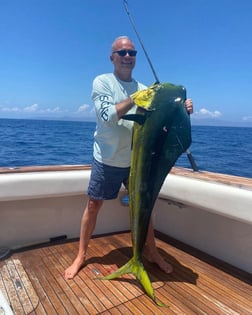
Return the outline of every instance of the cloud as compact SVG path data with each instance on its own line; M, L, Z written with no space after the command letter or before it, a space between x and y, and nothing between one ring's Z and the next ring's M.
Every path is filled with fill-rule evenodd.
M42 113L40 114L47 113L57 113L64 112L66 111L62 111L59 106L58 106L54 108L49 108L43 109L39 108L39 105L38 104L34 104L30 106L24 108L24 112L35 113Z
M10 113L16 112L20 112L20 108L16 107L12 107L0 106L0 111L3 112L12 112Z
M10 106L0 105L0 111L3 115L4 116L10 117L15 117L19 114L19 117L36 117L37 115L41 117L49 115L50 117L54 116L58 118L62 116L63 117L75 117L75 118L80 116L83 117L93 117L95 116L95 112L94 107L87 104L84 104L80 106L77 110L73 108L69 108L65 109L66 108L61 108L60 106L43 108L36 103L33 104L25 107Z
M11 113L24 113L28 114L37 113L41 114L48 113L65 113L69 111L67 110L62 110L59 106L52 108L40 108L38 104L32 104L32 105L24 107L25 108L19 107L11 107L1 106L0 104L0 112Z
M76 110L78 111L74 113L76 114L80 114L87 117L92 118L96 117L95 116L95 111L94 106L91 106L87 104L82 104L84 105L79 106L78 110Z
M86 104L81 105L78 109L77 112L82 113L86 113L90 111L90 105Z
M221 112L217 110L213 111L210 111L204 108L203 108L198 111L194 113L194 117L197 118L218 118L222 116L222 113Z
M33 104L33 105L25 107L24 110L26 112L37 112L39 107L38 104Z
M40 112L52 113L56 113L67 112L65 111L60 109L60 107L57 107L53 108L48 108Z
M244 121L252 121L252 116L245 116L241 119Z

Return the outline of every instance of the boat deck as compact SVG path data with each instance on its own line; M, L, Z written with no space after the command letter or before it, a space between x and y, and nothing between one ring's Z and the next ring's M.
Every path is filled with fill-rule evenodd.
M174 266L174 272L168 276L158 269L156 265L144 261L155 291L157 299L168 305L168 307L159 307L146 295L134 277L130 275L114 280L98 280L94 278L110 273L126 262L131 256L131 245L130 232L91 238L86 265L73 280L65 280L62 275L63 271L73 260L78 248L78 241L74 241L31 249L25 251L13 253L10 257L0 262L0 288L16 315L27 314L63 314L142 314L146 315L153 314L205 314L209 315L214 314L252 314L252 286L251 275L226 264L201 252L172 239L163 236L158 233L157 244L165 259Z

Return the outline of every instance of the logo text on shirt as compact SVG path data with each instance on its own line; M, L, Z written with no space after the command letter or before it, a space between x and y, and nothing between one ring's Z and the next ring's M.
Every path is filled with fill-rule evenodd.
M99 99L101 103L100 114L101 118L105 121L108 121L108 111L110 104L109 100L108 102L109 97L105 95L101 95L99 98Z

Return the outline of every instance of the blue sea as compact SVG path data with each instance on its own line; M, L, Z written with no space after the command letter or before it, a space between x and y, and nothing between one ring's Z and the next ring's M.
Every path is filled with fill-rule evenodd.
M61 165L90 164L92 160L93 135L95 128L95 122L67 121L43 120L13 119L0 119L0 167L6 167L11 168L25 166L48 165ZM240 127L198 126L192 125L192 137L193 141L190 150L198 168L202 170L247 177L252 177L252 128ZM192 168L186 154L183 154L177 161L176 166L180 166Z

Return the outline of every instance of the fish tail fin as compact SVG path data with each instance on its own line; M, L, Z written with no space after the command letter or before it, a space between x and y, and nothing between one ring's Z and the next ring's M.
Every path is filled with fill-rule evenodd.
M133 256L125 265L124 265L114 272L108 275L98 279L103 280L111 280L119 277L126 274L134 274L141 284L148 296L159 306L168 307L165 304L157 300L155 296L153 287L148 275L143 265L140 261L136 261Z

